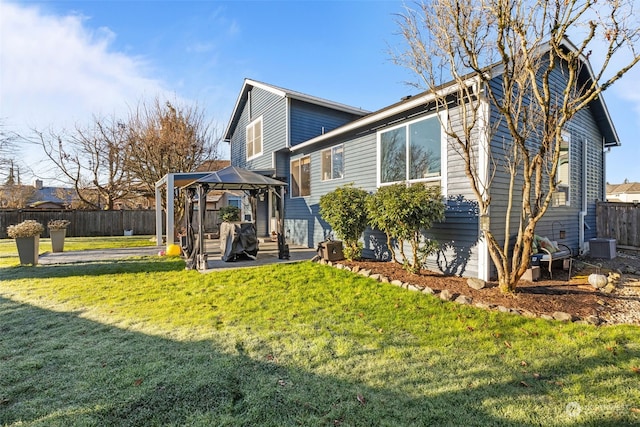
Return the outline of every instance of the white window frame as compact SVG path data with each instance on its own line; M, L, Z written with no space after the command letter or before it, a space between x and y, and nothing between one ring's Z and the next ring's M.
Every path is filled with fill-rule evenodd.
M245 131L245 139L246 159L250 160L260 156L263 154L264 144L264 137L263 118L264 117L260 116L247 125ZM255 151L256 140L254 136L250 142L249 138L250 132L251 129L253 135L255 135L255 129L259 126L260 132L260 151L258 152ZM249 155L249 147L250 143L252 147L252 155Z
M571 187L572 165L573 165L572 158L572 151L571 134L564 130L561 135L562 139L567 142L567 178L568 182L562 182L560 178L560 171L561 163L559 158L558 168L556 171L556 190L553 199L553 207L567 207L571 206ZM566 195L564 201L560 199L560 194ZM561 188L564 191L557 191Z
M311 155L307 155L291 160L290 163L290 183L289 181L291 191L290 193L290 197L293 198L309 197L311 194L311 183L312 179L311 168ZM304 159L309 159L309 166L310 170L309 175L309 194L302 194L302 181L300 178L298 185L298 190L300 194L296 195L293 194L294 188L293 183L294 169L293 162L298 162L297 169L298 167L298 177L301 178L301 164Z
M447 135L441 123L447 123L447 114L445 111L438 113L441 130L440 135L440 145L441 155L440 174L438 177L434 177L415 179L407 179L410 175L409 153L410 149L409 129L412 124L428 119L437 117L435 113L431 115L404 122L399 125L382 129L377 132L377 154L376 165L377 187L395 184L405 182L409 184L421 182L427 183L432 182L439 182L443 196L447 196L447 168L448 150ZM383 133L404 127L406 129L405 150L405 179L400 181L390 182L381 182L381 162L382 158L381 147L381 137Z
M344 179L344 144L340 144L320 151L321 165L320 169L321 175L321 181L328 181L340 179ZM334 154L334 150L338 149L338 148L342 149L341 153L342 157L342 168L340 176L333 176L334 169L333 168ZM329 168L331 177L325 177L324 173L325 159L324 153L330 152L329 161L330 163Z

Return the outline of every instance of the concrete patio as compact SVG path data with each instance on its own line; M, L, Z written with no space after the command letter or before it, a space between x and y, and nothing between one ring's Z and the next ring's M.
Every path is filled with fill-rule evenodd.
M220 241L216 239L205 240L207 256L207 270L202 270L203 274L219 270L252 267L265 265L295 262L309 260L316 255L316 249L299 246L290 246L290 259L279 259L277 243L269 241L260 240L257 260L242 260L227 262L221 260ZM153 256L164 250L164 246L149 246L145 247L105 249L57 252L47 252L40 254L38 264L47 265L109 261L121 260L133 257L148 256Z

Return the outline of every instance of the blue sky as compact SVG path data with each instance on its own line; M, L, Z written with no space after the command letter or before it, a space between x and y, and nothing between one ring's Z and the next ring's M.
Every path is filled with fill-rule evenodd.
M199 105L223 132L245 77L373 111L398 101L402 96L417 92L405 83L414 77L406 70L391 63L389 50L401 44L393 14L402 12L403 3L398 1L17 1L0 1L0 116L7 127L25 133L29 128L58 129L89 122L92 115L124 115L142 100L161 96ZM630 75L606 92L605 99L623 144L608 154L607 180L615 184L625 179L640 181L640 144L636 141L640 131L640 71L636 67ZM18 156L46 178L47 174L34 147L28 147Z

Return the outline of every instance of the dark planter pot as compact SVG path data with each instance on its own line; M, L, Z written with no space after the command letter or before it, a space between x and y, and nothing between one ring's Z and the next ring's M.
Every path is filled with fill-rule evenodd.
M66 234L66 229L50 229L50 235L52 248L52 252L63 252L64 248L64 242Z
M38 261L39 249L39 236L34 236L32 237L19 237L15 239L18 251L20 262L20 264L25 265L37 265Z

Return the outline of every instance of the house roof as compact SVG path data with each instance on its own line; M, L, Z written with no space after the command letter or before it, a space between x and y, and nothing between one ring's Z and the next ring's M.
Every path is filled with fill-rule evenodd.
M628 182L620 184L607 184L606 189L606 194L640 194L640 182Z
M239 120L243 107L247 100L249 91L254 87L262 89L284 98L294 99L321 106L361 116L368 115L369 111L359 108L317 97L265 83L245 78L242 88L235 104L234 108L223 137L223 141L230 141L231 136Z
M456 81L450 81L434 89L423 92L417 95L407 97L398 102L318 136L289 148L293 152L315 144L355 130L420 106L434 100L434 91L446 91L447 87L455 87ZM594 118L603 136L605 147L620 146L620 141L603 98L602 93L597 99L591 102L590 106L594 114ZM587 58L582 58L583 62L586 66L581 70L580 77L583 81L594 80L594 73ZM575 46L566 39L563 45L566 49L576 51ZM474 77L478 73L470 73L467 77L471 83ZM495 70L499 66L495 65L487 67L487 70Z

